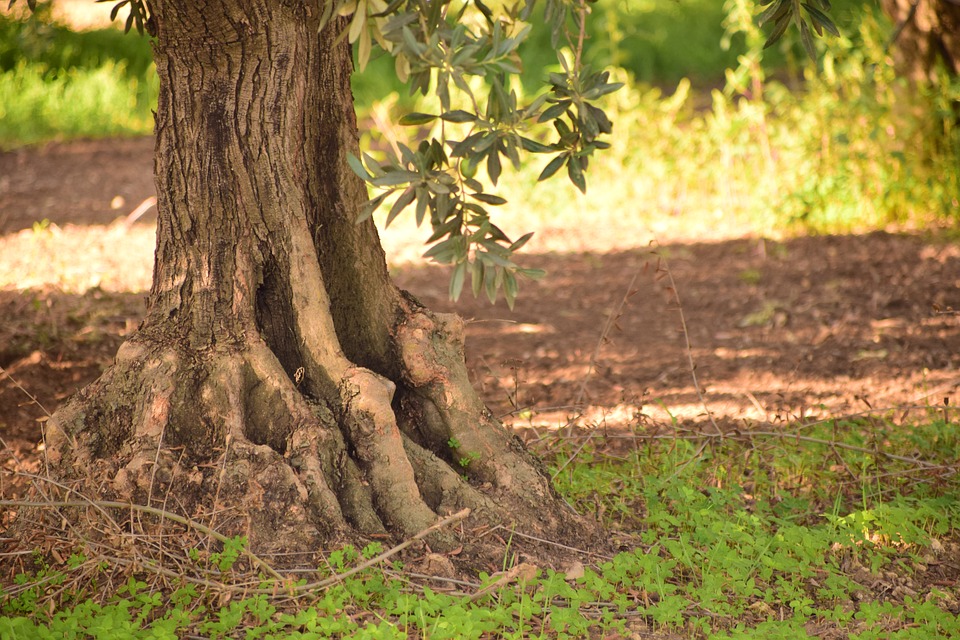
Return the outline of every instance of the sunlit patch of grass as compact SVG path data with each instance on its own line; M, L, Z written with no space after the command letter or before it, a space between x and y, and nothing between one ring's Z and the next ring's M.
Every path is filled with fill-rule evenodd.
M0 73L0 148L34 143L53 139L142 135L153 131L153 109L157 90L155 78L145 91L141 89L141 79L126 77L122 72L122 65L107 64L94 70L71 70L50 78L44 78L41 71L27 63L21 63L10 72Z
M33 227L8 236L0 236L0 289L24 290L51 286L68 293L83 293L92 288L118 292L135 292L148 290L151 284L155 230L142 224L127 228L124 224L81 226L67 225L64 229L43 220Z
M822 619L838 629L867 634L882 631L876 613L884 608L899 622L888 637L918 637L956 633L960 626L955 616L958 592L923 580L928 567L938 567L941 555L955 551L960 522L960 486L956 465L960 423L937 418L935 412L924 422L898 426L881 418L821 422L771 431L748 429L724 436L637 431L631 455L608 458L602 445L588 446L582 463L569 465L557 476L558 487L582 510L593 511L623 531L639 531L640 540L658 560L653 566L660 582L655 591L659 615L707 635L732 627L731 637L775 637L765 634ZM919 605L925 612L918 617L909 612Z
M0 14L0 149L54 139L148 134L152 131L158 88L149 42L145 39L125 35L114 27L78 33L53 21L45 9L36 15L19 20Z

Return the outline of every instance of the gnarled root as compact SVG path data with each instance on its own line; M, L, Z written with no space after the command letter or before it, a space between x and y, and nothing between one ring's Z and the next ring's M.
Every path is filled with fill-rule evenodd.
M411 302L407 310L407 320L397 328L397 337L409 389L402 399L405 431L416 441L429 450L439 452L452 465L461 465L465 474L498 504L510 504L516 520L529 523L535 522L545 530L556 531L563 528L565 523L578 522L577 526L584 527L565 506L550 484L549 477L540 461L528 452L522 442L499 423L477 397L469 381L463 355L464 329L462 320L457 315L433 313Z
M369 370L351 365L340 373L335 392L324 397L310 392L301 372L291 377L259 336L197 354L142 332L122 347L113 366L102 378L69 401L49 423L47 431L48 460L57 477L99 489L100 498L171 508L218 528L224 535L246 535L257 553L314 549L364 536L408 537L432 525L440 517L469 507L473 512L468 526L514 525L535 535L561 537L576 530L583 539L583 522L563 507L534 458L491 417L470 389L460 354L459 320L413 308L396 335L406 373L399 395L395 383ZM450 532L436 532L426 539L434 550L450 550L470 542Z

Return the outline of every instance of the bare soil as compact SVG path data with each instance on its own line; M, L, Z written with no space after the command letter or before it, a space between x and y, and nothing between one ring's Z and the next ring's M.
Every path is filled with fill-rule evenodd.
M693 426L708 419L743 424L875 410L957 404L960 378L960 258L960 243L942 235L872 233L864 235L801 237L779 241L753 237L672 241L666 233L654 247L626 220L614 251L607 238L589 228L541 228L540 252L526 255L525 264L548 270L542 282L525 282L515 310L466 295L456 304L447 299L448 273L441 267L405 258L391 263L397 281L434 310L454 310L468 319L467 357L477 385L493 410L515 426L547 430L569 424L621 427L639 422L681 420ZM141 320L152 260L153 209L129 225L126 216L152 194L152 139L65 142L0 154L0 432L6 446L4 465L32 465L37 458L43 416L108 367L119 344ZM385 235L388 255L415 256L423 234L391 228ZM681 218L674 237L684 237Z
M465 295L458 304L447 300L448 271L417 258L424 234L405 226L391 227L382 234L396 280L431 308L456 311L467 319L467 359L475 382L491 409L533 439L570 426L611 430L678 425L689 429L745 428L815 416L836 417L864 412L922 411L959 403L960 399L960 243L945 234L890 233L774 239L732 235L692 238L704 223L677 216L656 222L656 242L651 243L650 221L633 220L622 212L591 215L577 226L538 213L531 222L520 215L511 224L539 232L524 262L549 272L543 281L525 283L515 309ZM28 489L25 478L8 473L41 471L43 420L70 395L100 375L141 319L151 273L155 210L133 219L129 214L152 196L152 139L65 142L0 154L0 469L0 499L20 498ZM957 583L953 564L947 574L923 574L940 585ZM832 629L810 631L831 638Z

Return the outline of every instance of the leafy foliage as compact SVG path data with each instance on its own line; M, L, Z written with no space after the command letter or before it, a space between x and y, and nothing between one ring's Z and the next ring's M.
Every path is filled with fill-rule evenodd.
M816 60L817 56L812 34L814 30L820 37L826 31L839 38L840 32L826 13L830 10L831 6L830 0L812 0L808 3L802 3L798 0L760 0L761 5L769 5L758 17L759 26L763 26L769 22L773 24L773 28L764 46L769 47L781 38L790 24L795 24L799 29L803 45L810 58Z
M399 123L429 131L415 150L400 144L382 163L367 155L350 163L355 172L380 191L361 211L361 220L367 218L382 204L392 197L387 225L409 206L415 208L418 225L428 218L432 229L427 257L454 267L449 296L458 299L469 276L474 296L484 291L492 302L501 290L511 308L518 292L517 276L539 277L541 272L520 267L512 261L512 254L527 242L529 235L513 241L492 222L488 207L503 205L507 200L490 192L476 176L482 167L491 185L498 185L505 163L519 169L523 152L552 156L539 177L544 181L564 167L571 182L583 193L586 189L585 173L593 152L610 147L599 137L612 131L612 122L595 102L623 85L611 82L609 72L597 72L582 63L583 37L588 9L583 0L549 0L544 11L555 50L564 39L570 48L558 54L562 73L550 73L548 91L524 105L513 86L522 69L517 51L532 30L527 22L536 3L512 4L496 12L480 0L470 3L397 1L388 6L381 0L341 0L329 8L325 21L334 15L349 16L348 38L357 45L357 62L361 70L369 63L373 43L394 56L397 75L409 84L411 92L437 96L438 113L409 113Z
M501 291L511 308L519 290L518 278L539 278L543 272L519 267L512 258L529 239L529 234L513 241L492 220L489 209L507 202L483 183L496 187L506 164L519 170L522 154L539 154L548 157L537 179L541 182L562 171L581 193L587 190L586 172L594 152L611 147L602 137L612 133L613 124L601 105L603 98L623 86L610 80L610 71L595 71L583 62L589 6L586 0L545 0L539 17L548 27L551 48L557 53L560 71L548 74L546 92L527 102L517 92L521 63L518 51L530 33L537 0L497 3L494 8L480 0L468 2L405 0L323 0L321 29L337 16L342 33L355 46L359 70L366 68L376 47L392 55L396 74L413 92L437 97L439 109L431 113L409 113L400 122L418 129L422 142L413 146L396 145L382 162L368 155L352 159L351 166L376 192L359 213L361 221L388 202L387 225L407 209L414 208L418 225L429 219L432 231L426 256L453 267L449 290L452 299L458 298L468 282L475 296L483 292L493 301ZM799 26L804 44L814 54L805 12L817 32L838 30L826 16L827 0L802 5L793 0L774 0L758 19L775 24L768 45L781 36L792 18ZM149 4L144 0L96 0L114 3L111 18L127 7L126 30L151 31Z
M141 135L152 132L158 85L149 44L141 39L128 37L114 28L77 32L55 22L42 5L30 20L19 20L12 16L0 15L0 149L57 138Z

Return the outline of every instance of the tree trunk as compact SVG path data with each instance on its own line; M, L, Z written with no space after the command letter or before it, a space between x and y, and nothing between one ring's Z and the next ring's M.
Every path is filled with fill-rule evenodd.
M290 2L159 0L152 3L160 88L155 165L159 216L155 274L146 317L138 332L122 346L111 369L57 412L47 430L48 458L55 473L65 480L97 489L102 497L177 507L193 517L218 512L217 526L247 536L256 551L301 550L366 535L411 536L444 515L469 506L474 526L504 524L535 535L572 540L596 530L571 512L556 495L541 465L486 409L470 387L463 360L463 323L455 316L432 313L391 284L374 225L354 223L367 191L344 159L357 151L358 136L350 87L351 55L338 19L318 34L318 8L312 3ZM449 549L468 542L449 532L433 536L430 544Z
M883 9L891 18L896 26L895 56L897 65L902 73L914 82L927 82L931 80L938 61L942 61L948 72L954 77L960 74L960 4L955 0L882 0Z

